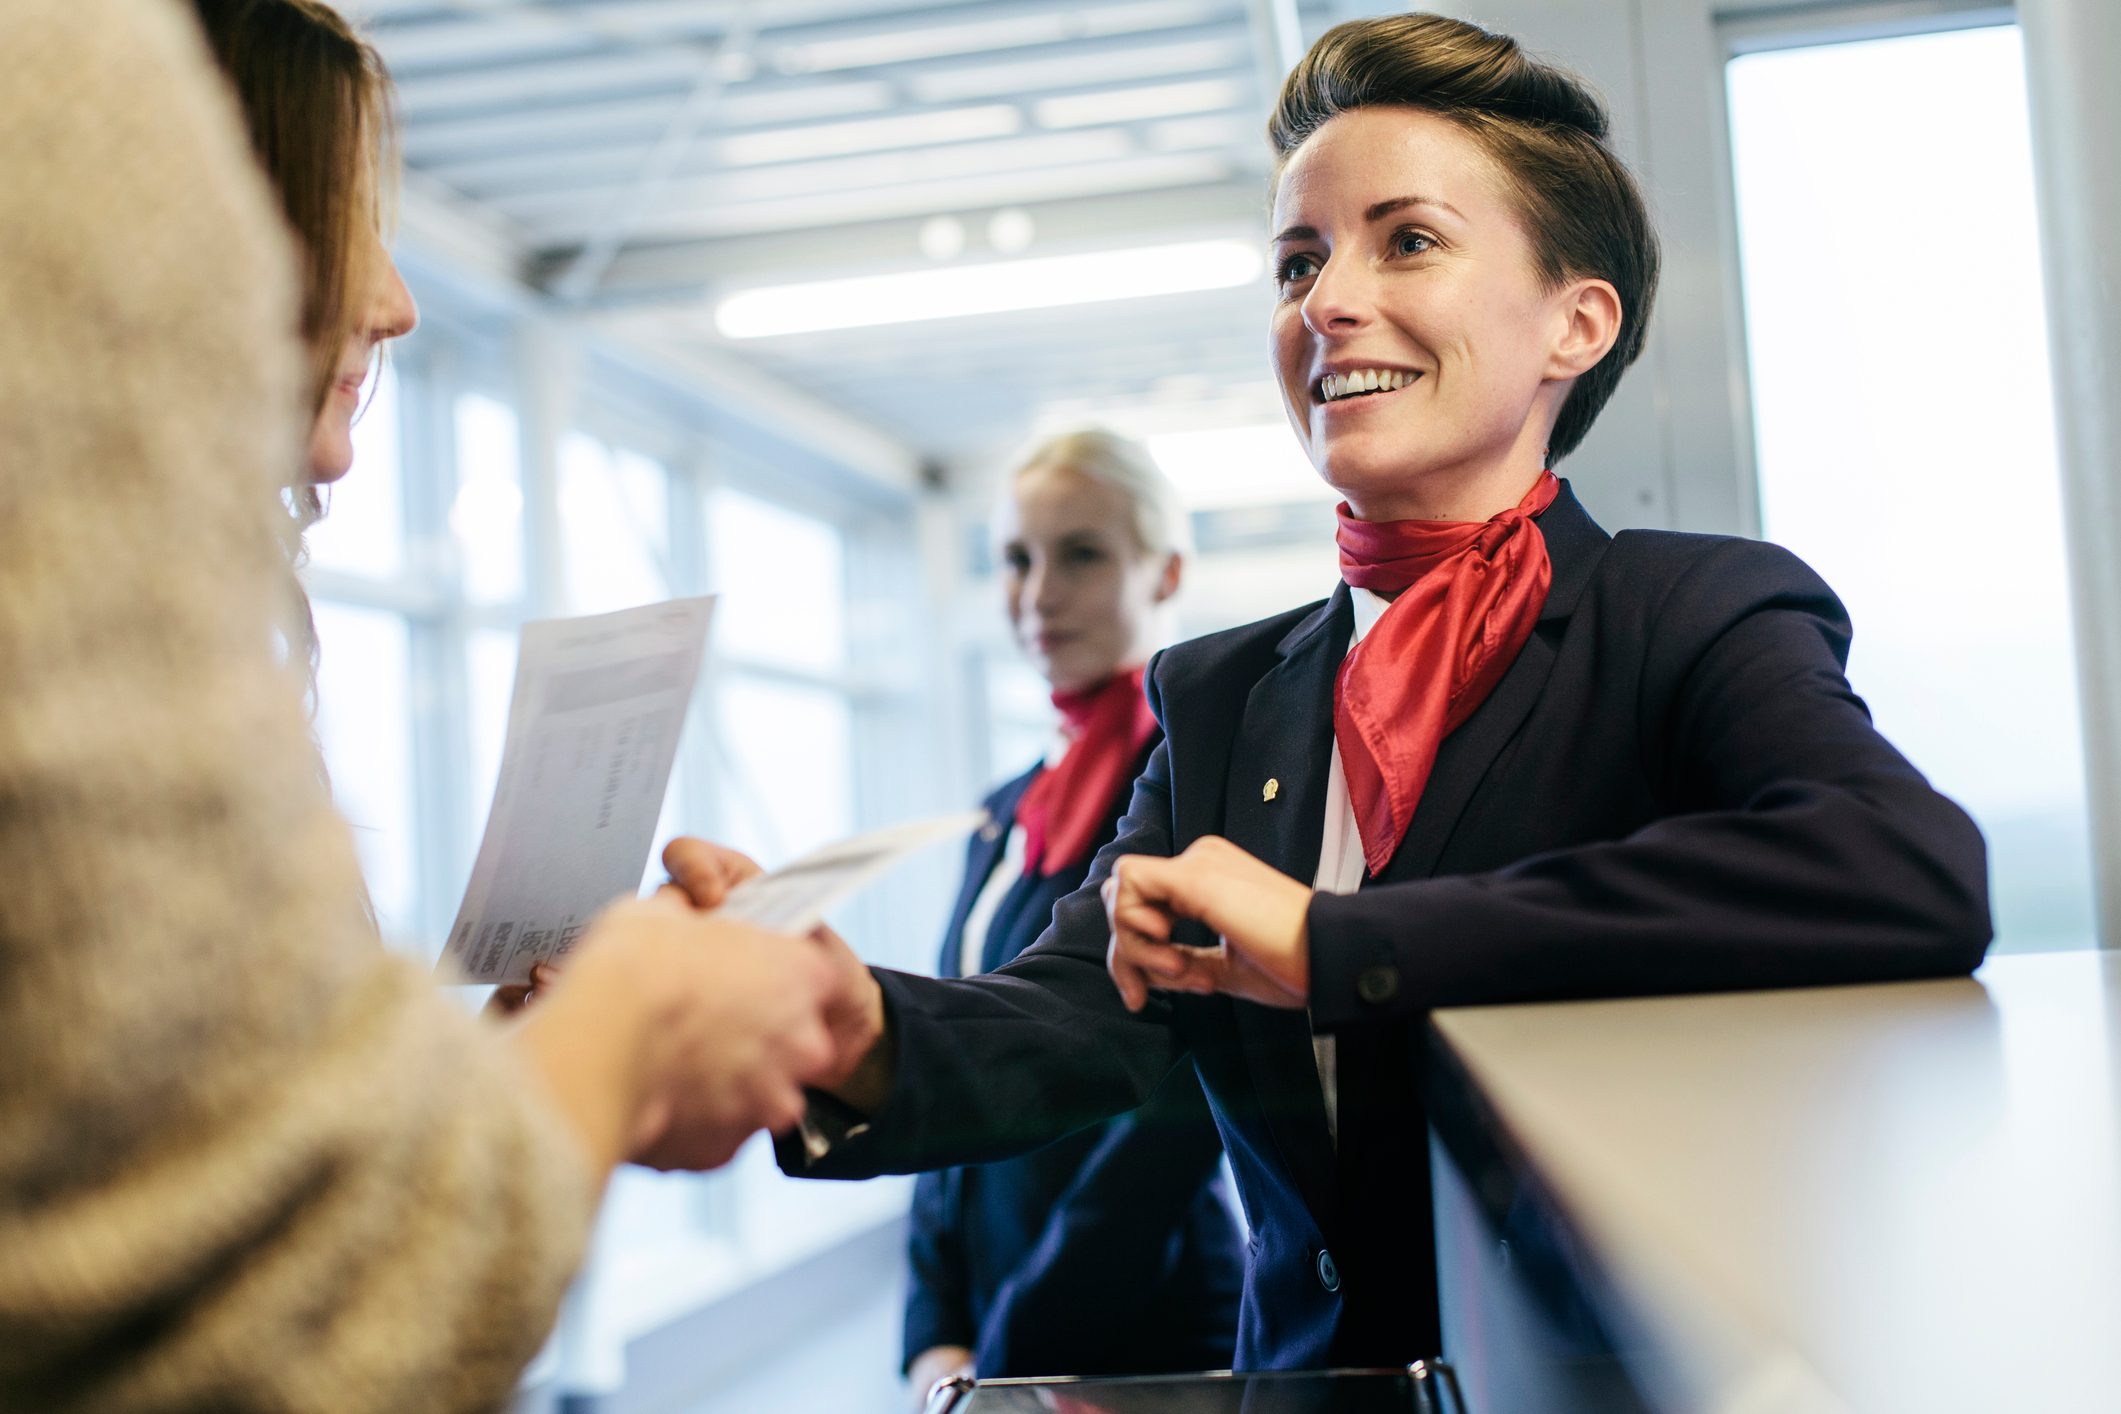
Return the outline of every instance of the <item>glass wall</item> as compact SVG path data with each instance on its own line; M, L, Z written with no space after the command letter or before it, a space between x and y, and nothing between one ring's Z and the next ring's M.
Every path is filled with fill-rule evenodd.
M1988 839L1999 950L2094 946L2092 875L2022 58L2014 26L1744 54L1729 65L1729 99L1764 534L1802 554L1842 595L1856 627L1848 674L1882 729L1938 786L1974 813Z
M320 641L317 728L389 942L423 960L434 958L460 899L498 774L521 623L539 614L592 614L680 595L720 592L706 670L680 752L657 841L684 830L727 841L771 865L855 829L921 812L921 792L867 789L856 768L856 738L879 741L887 758L918 762L926 746L894 737L923 719L917 675L860 675L850 643L850 598L882 643L916 635L918 582L909 561L871 547L910 543L913 506L849 502L805 484L802 457L764 458L754 440L740 450L705 414L590 363L567 399L575 413L551 449L530 446L533 398L503 355L508 333L438 318L433 291L420 290L428 321L387 368L356 427L357 463L311 534L307 576ZM614 1179L590 1262L541 1373L563 1390L594 1394L623 1380L626 1342L903 1211L904 1184L806 1185L781 1180L762 1144L713 1176L664 1176L628 1168ZM941 901L914 891L924 908L868 911L846 929L867 954L898 965L925 958L940 927Z

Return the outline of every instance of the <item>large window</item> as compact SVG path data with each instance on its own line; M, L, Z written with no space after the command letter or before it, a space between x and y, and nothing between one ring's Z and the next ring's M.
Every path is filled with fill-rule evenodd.
M597 382L562 390L577 416L549 449L528 444L541 422L521 412L554 391L521 389L495 343L435 317L391 365L356 426L357 464L310 535L309 581L321 650L317 728L388 941L431 959L456 909L493 794L523 621L544 613L592 614L677 595L720 593L706 671L680 751L657 839L687 830L730 841L771 865L864 825L883 823L941 805L918 790L865 789L857 748L913 771L921 753L892 736L922 718L918 678L863 671L850 628L850 601L859 596L866 640L902 644L913 632L913 566L874 545L910 542L911 507L842 506L757 451L727 446L664 392L658 414L629 385ZM594 1393L622 1380L625 1342L903 1209L904 1184L804 1185L783 1181L760 1145L719 1174L666 1176L625 1169L613 1181L591 1260L545 1369L566 1389ZM941 924L939 899L921 908L870 908L848 932L875 956L898 965L925 957Z
M1973 812L1988 838L1999 949L2020 950L2093 945L2092 876L2022 60L2017 29L1999 27L1745 54L1729 65L1729 98L1764 533L1802 554L1843 595L1856 627L1848 674L1882 729L1941 788Z

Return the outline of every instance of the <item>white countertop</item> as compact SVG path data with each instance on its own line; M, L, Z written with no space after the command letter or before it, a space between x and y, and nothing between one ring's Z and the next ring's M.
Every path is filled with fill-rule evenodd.
M1434 1024L1614 1286L1651 1358L1635 1373L1656 1404L1691 1414L1977 1410L2035 1414L2121 1410L2121 953L2072 953L1994 959L1975 980L1438 1012Z

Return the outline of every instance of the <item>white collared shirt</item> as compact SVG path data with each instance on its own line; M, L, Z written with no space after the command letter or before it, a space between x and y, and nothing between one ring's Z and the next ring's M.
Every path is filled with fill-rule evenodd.
M1002 857L990 872L967 915L961 935L959 975L970 978L981 973L987 939L1000 904L1024 873L1027 851L1027 832L1012 819ZM1043 758L1043 768L1050 771L1058 766L1072 744L1064 731L1056 729Z
M1356 893L1365 878L1366 861L1337 738L1331 751L1319 861L1312 885L1316 891L1338 894ZM1334 1036L1313 1034L1312 1043L1330 1133L1337 1145L1337 1050ZM1368 633L1391 602L1368 590L1350 586L1353 626L1348 647L1350 652Z

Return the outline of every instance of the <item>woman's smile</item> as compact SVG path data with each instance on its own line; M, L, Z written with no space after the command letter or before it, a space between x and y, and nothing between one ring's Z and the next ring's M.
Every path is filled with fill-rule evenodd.
M1315 403L1332 406L1337 412L1376 402L1411 385L1423 375L1419 372L1386 367L1356 367L1326 373L1313 384L1313 398Z

